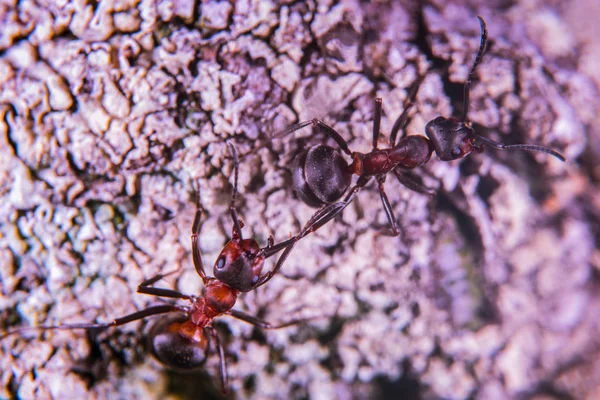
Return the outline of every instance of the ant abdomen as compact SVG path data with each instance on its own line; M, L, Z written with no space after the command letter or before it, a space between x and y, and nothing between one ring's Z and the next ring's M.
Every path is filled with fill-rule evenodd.
M293 187L296 194L301 200L310 206L315 207L319 207L325 204L330 204L338 200L346 191L350 185L352 174L349 169L349 165L340 153L340 152L329 146L323 145L316 145L305 151L294 160L293 167Z
M180 333L181 325L190 319L186 316L182 314L166 317L157 321L150 330L148 336L148 346L152 354L157 360L171 369L183 371L192 370L202 367L204 364L208 355L208 347L209 341L204 328L200 328L196 333L195 340L191 340Z

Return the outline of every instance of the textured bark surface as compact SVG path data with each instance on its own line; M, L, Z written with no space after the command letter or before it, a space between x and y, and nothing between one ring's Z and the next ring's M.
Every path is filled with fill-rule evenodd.
M386 190L404 233L399 237L387 236L387 221L374 183L361 191L342 217L299 243L279 275L262 288L242 296L235 307L275 323L298 317L321 317L302 325L264 332L226 316L215 323L225 342L232 398L445 398L591 398L600 396L599 290L600 140L598 5L593 1L468 2L449 6L446 1L314 2L271 1L203 2L184 1L20 2L3 0L0 7L0 331L44 324L107 321L157 303L157 298L134 293L138 284L154 274L180 268L182 272L158 285L200 295L202 287L191 262L190 236L194 210L194 180L199 177L204 214L200 242L208 271L231 232L228 204L231 191L231 162L223 140L234 137L241 159L238 209L246 225L244 232L264 245L271 234L279 241L298 231L314 212L292 194L290 167L294 154L324 138L308 129L271 142L270 135L296 121L318 117L333 125L357 152L370 150L374 97L382 97L384 142L416 77L424 75L407 133L422 134L426 123L437 116L461 116L462 86L479 43L478 14L488 22L490 45L472 87L469 116L479 133L501 142L539 144L559 150L569 159L564 164L544 154L488 151L452 163L433 159L416 173L439 194L433 201L388 178ZM10 336L0 342L0 398L183 398L218 397L218 357L212 356L201 373L181 374L166 370L143 349L150 319L101 332L49 331Z

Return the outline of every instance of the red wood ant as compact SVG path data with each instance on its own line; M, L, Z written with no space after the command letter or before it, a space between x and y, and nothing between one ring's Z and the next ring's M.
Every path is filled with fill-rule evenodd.
M232 237L222 250L214 266L214 277L207 277L201 255L198 240L200 231L201 209L199 190L199 183L196 199L196 209L191 236L193 264L205 287L204 296L188 295L172 289L158 288L152 286L161 279L178 271L157 275L142 282L136 292L165 298L188 300L190 305L167 304L151 306L107 323L80 323L20 328L0 335L0 341L8 336L30 330L77 329L101 329L118 326L159 314L172 314L157 321L149 331L148 343L152 354L163 364L175 370L191 370L201 367L205 362L209 353L209 334L220 357L221 389L226 392L227 385L227 373L225 355L217 331L212 325L214 319L223 315L229 315L264 329L275 329L290 326L307 320L295 320L276 326L240 311L232 309L240 292L247 292L258 288L270 280L279 270L289 255L296 242L313 231L313 223L319 220L322 213L318 212L307 223L298 235L274 245L273 236L269 237L267 246L261 248L255 239L244 239L242 234L243 222L239 219L235 205L237 191L239 162L236 150L232 143L226 142L232 155L234 167L234 185L230 205L230 212L233 222ZM262 274L264 261L284 249L273 270Z
M484 137L476 133L467 117L469 102L469 91L474 72L482 59L487 41L487 30L485 22L482 17L478 17L481 29L480 45L475 60L464 85L463 102L463 114L461 119L438 117L428 123L425 128L426 137L419 135L404 136L396 143L399 131L404 129L408 119L408 112L413 104L419 84L425 77L419 79L405 101L404 110L395 122L391 131L389 148L378 149L382 111L382 98L376 98L374 111L372 151L368 153L352 152L349 148L347 142L330 126L318 119L300 122L289 127L274 137L280 137L312 125L334 140L342 151L353 159L350 165L339 151L327 145L316 145L301 153L295 160L293 166L293 187L298 197L309 205L315 207L334 204L350 187L352 175L359 175L356 184L337 206L329 208L329 212L320 214L320 219L312 228L317 229L339 214L352 200L358 191L368 183L373 176L377 179L380 196L393 235L398 235L398 228L392 208L384 189L384 185L387 173L392 172L401 183L414 191L432 196L436 193L412 179L406 172L428 162L433 152L443 161L450 161L462 158L474 151L482 152L485 145L501 150L511 150L516 149L542 152L552 155L564 162L565 158L558 152L541 146L522 144L505 145Z

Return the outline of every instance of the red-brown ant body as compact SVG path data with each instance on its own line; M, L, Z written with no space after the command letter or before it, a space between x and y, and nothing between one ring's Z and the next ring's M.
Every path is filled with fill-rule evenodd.
M564 156L555 151L541 146L521 144L505 145L476 134L467 116L469 101L469 91L472 77L483 56L487 41L487 30L484 18L478 17L481 29L480 45L473 65L465 82L463 97L464 107L462 119L438 117L428 123L425 128L426 137L419 135L404 136L396 143L399 131L405 127L421 78L419 80L405 102L403 112L395 122L391 131L389 148L378 149L382 111L382 99L376 98L374 113L372 151L368 153L352 152L349 148L347 142L330 126L318 119L296 123L274 137L280 137L312 125L334 140L342 151L353 159L350 165L338 150L326 145L316 145L300 154L294 161L293 170L293 187L299 198L309 205L315 207L330 205L328 213L320 213L320 220L314 225L314 229L318 229L342 211L352 200L358 191L368 183L372 177L376 177L382 203L394 235L399 233L395 217L384 189L386 175L392 171L399 181L410 189L431 196L435 194L432 190L416 182L406 172L427 163L434 151L441 161L450 161L462 158L474 151L483 152L484 145L503 150L517 149L547 153L565 162ZM358 180L342 202L336 203L350 187L352 175L358 175Z
M234 164L234 186L230 206L230 212L233 222L232 237L222 250L214 266L214 277L206 276L198 242L201 214L200 196L197 192L196 211L191 234L193 261L195 268L205 287L204 295L198 296L184 294L176 290L152 287L157 281L177 271L157 275L141 283L136 292L156 296L190 301L189 305L166 304L151 306L107 323L81 323L21 328L0 335L0 341L8 336L30 330L75 329L100 329L118 326L154 315L169 314L156 322L149 331L148 341L151 352L161 363L175 370L191 370L201 367L205 362L209 353L209 334L212 338L220 358L221 387L225 393L227 386L227 376L225 356L217 331L212 325L214 319L223 315L229 315L265 329L274 329L288 326L304 321L295 320L275 326L233 308L240 293L254 290L269 281L279 270L289 255L296 242L313 231L312 223L320 218L321 211L310 219L300 234L276 245L270 236L267 246L261 248L254 239L244 239L242 235L243 222L239 219L235 206L238 176L238 156L233 144L227 142ZM266 273L261 273L265 259L274 255L284 249L273 269Z

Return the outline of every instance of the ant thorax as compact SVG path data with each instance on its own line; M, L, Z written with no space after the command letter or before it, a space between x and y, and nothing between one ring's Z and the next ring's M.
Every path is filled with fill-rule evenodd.
M204 327L209 325L213 319L229 311L235 304L239 291L230 287L226 284L216 279L210 279L207 284L204 296L198 298L193 303L190 313L190 322L199 327Z

